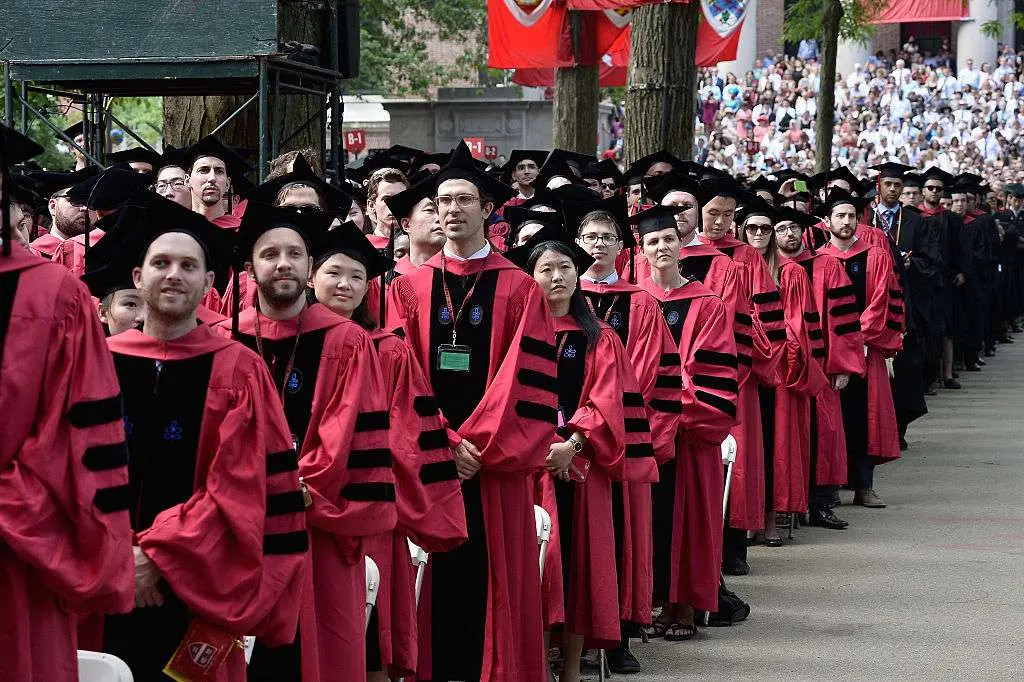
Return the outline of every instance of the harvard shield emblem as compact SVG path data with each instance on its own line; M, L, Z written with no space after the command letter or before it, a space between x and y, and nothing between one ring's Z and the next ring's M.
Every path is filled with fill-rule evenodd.
M518 21L525 26L530 26L537 22L544 14L551 5L554 0L503 0L512 15Z
M700 0L703 14L710 27L718 34L723 37L735 30L745 15L747 0Z

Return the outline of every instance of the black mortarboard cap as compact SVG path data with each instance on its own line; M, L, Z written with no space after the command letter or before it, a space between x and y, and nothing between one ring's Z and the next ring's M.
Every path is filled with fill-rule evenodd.
M0 122L0 162L10 166L24 162L33 157L43 153L44 149L39 145L26 136Z
M648 233L658 231L677 226L675 215L683 211L682 207L657 205L639 212L629 218L629 223L637 226L637 232L641 238Z
M955 176L954 181L955 184L963 184L980 185L985 182L982 176L973 173L965 172Z
M719 196L734 198L739 203L743 203L750 199L750 193L743 189L741 185L729 175L724 177L710 178L701 182L704 192L707 201Z
M32 173L30 177L37 183L44 195L48 198L61 191L83 182L89 178L98 175L99 169L93 165L76 171L44 171Z
M112 153L108 155L108 160L112 163L125 163L129 164L135 162L149 163L155 171L161 166L162 156L151 150L145 147L134 147L134 148Z
M917 173L909 172L903 175L903 182L905 187L915 187L919 188L923 186L923 179L921 175Z
M169 145L164 145L162 154L159 161L154 166L154 171L158 172L160 170L167 167L179 167L188 170L189 163L187 156L187 149L182 149Z
M299 154L294 160L292 170L288 173L278 176L250 189L244 196L254 201L265 204L274 204L281 189L290 184L299 183L313 187L321 199L327 212L347 215L352 202L352 197L343 190L329 184L314 171L303 155Z
M539 188L546 188L549 182L556 177L562 177L566 179L571 183L575 185L586 186L581 174L583 169L577 163L572 163L562 156L558 156L549 156L540 169L536 178L534 181L534 185Z
M951 186L954 180L954 176L938 167L939 166L931 166L922 173L921 176L926 183L929 179L941 181L945 188Z
M583 171L582 176L589 179L601 180L607 178L612 178L617 187L621 187L625 181L625 176L619 169L616 163L611 159L606 158L600 161L589 164Z
M816 207L815 211L816 215L825 216L829 215L834 207L843 204L850 204L854 206L859 213L871 200L867 198L859 198L838 187L833 187L828 193L824 201Z
M521 246L510 249L503 255L509 260L525 271L530 257L536 247L546 242L554 241L567 245L572 254L572 259L580 276L594 264L594 259L575 242L567 233L563 226L559 225L548 225L542 228Z
M644 177L652 165L658 162L665 162L670 164L674 170L685 170L685 165L683 161L666 150L662 150L637 159L628 169L626 175L631 178L636 177Z
M888 178L893 178L902 180L903 175L914 170L914 167L899 163L890 161L870 167L870 169L879 172L875 179Z
M774 224L777 225L784 222L794 222L800 225L806 229L820 223L820 218L814 215L799 211L787 206L782 206L775 209Z
M452 151L448 164L436 174L431 179L435 189L446 180L455 179L465 180L475 185L482 196L486 196L493 202L495 209L505 204L515 193L511 187L493 178L480 170L465 142L461 140Z
M390 168L397 170L405 174L410 171L411 163L407 160L390 155L390 150L385 150L365 158L360 166L354 167L350 166L346 168L346 175L353 181L361 185L368 181L373 172L381 169Z
M427 177L403 191L384 200L397 221L410 217L413 211L423 200L428 198L433 200L436 195L436 187L431 178Z
M94 297L101 299L116 291L126 289L135 289L132 271L139 263L141 242L126 229L115 229L105 233L103 237L85 253L85 270L81 277Z
M554 211L558 211L561 203L562 199L551 190L544 188L537 188L532 197L519 204L519 208L535 210L539 206L547 207Z
M761 175L751 182L748 182L748 189L752 192L765 191L774 194L777 188L777 184L769 179L765 175Z
M73 140L79 135L84 135L84 121L78 121L63 130L64 135Z
M742 225L749 217L757 215L765 216L774 222L777 214L775 208L770 204L759 197L756 197L744 203L736 213L735 221L737 225Z
M311 253L315 245L330 228L334 218L332 214L315 209L287 207L279 207L257 202L250 202L242 218L238 233L238 263L250 262L255 244L261 235L275 228L288 228L300 234Z
M211 157L219 159L225 164L228 175L235 184L235 191L242 191L242 188L237 186L239 182L244 180L244 175L252 170L248 163L237 153L214 136L208 135L186 149L183 155L187 164L185 170L190 172L192 167L197 159L203 157Z
M666 195L673 191L680 191L692 194L700 205L706 202L708 198L706 189L695 179L684 172L674 171L665 175L653 176L644 180L646 194L654 203L659 204Z
M524 226L531 223L535 223L545 226L562 225L562 215L558 212L534 211L517 206L518 207L505 207L504 217L509 226L509 230L505 243L510 246L515 244L518 239L519 233Z
M428 154L424 154L417 157L414 164L414 172L420 172L427 164L433 164L442 167L447 164L450 158L450 153L432 153Z
M75 205L103 211L113 210L131 199L136 193L146 191L152 183L151 175L138 173L126 164L118 164L71 187L67 193L68 199Z
M347 221L332 230L321 232L312 245L312 255L315 261L321 262L330 256L339 253L345 254L363 263L367 270L367 279L373 279L394 268L394 261L381 254L379 250L371 243L363 232L353 222Z

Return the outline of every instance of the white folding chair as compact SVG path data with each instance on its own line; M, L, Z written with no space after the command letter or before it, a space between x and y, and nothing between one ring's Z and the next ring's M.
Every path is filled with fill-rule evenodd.
M133 675L127 664L116 656L104 653L84 650L78 650L78 671L80 682L133 682Z
M425 570L428 560L429 555L426 551L408 539L407 539L412 565L416 567L417 571L415 582L415 596L416 606L418 607Z
M737 453L737 444L735 439L730 433L721 444L722 457L722 461L726 468L725 484L723 502L723 523L727 510L730 493L731 480Z
M377 598L380 582L380 573L377 565L370 556L365 556L365 563L366 589L366 618L364 630L368 628L371 614Z
M541 578L543 578L547 548L550 538L552 524L550 516L547 511L538 505L534 505L536 529L539 547L539 566Z

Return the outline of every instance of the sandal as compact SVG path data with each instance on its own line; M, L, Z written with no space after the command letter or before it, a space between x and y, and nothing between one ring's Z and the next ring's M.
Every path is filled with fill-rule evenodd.
M675 623L668 621L655 619L650 625L644 627L644 631L647 637L652 639L665 637L666 633Z
M684 624L677 621L672 623L668 628L664 636L665 641L683 641L692 640L698 633L697 627L693 624Z

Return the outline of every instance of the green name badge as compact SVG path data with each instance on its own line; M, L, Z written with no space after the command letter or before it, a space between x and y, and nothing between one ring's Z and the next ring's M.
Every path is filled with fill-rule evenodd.
M471 351L470 346L450 344L443 344L438 346L437 365L437 369L442 371L461 372L467 373L470 372L471 356Z

